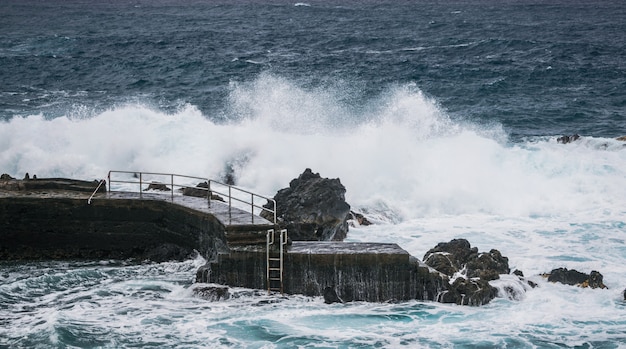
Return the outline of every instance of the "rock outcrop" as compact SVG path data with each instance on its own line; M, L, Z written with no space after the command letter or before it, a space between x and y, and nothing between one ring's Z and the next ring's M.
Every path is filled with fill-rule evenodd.
M207 198L208 190L209 186L206 181L197 184L196 187L187 187L181 188L182 195L186 196L201 197ZM210 196L210 200L216 200L224 202L224 198L212 192L211 191Z
M372 224L363 214L352 211L350 211L350 217L349 215L350 220L350 224L354 226L358 224L358 226L368 226Z
M281 227L288 229L290 238L297 241L341 241L347 236L348 228L348 220L350 216L350 205L345 202L345 187L341 184L339 179L322 178L318 173L313 173L310 169L306 169L298 178L291 181L288 188L281 189L275 196L277 218ZM262 211L261 216L269 220L273 219L268 211ZM264 207L271 208L268 202Z
M447 290L440 295L437 300L444 303L453 303L465 305L482 305L489 302L498 295L498 290L489 284L489 281L499 279L499 274L509 274L508 258L501 255L498 250L493 249L487 253L479 253L476 247L472 247L466 239L454 239L449 242L440 243L426 253L423 260L429 266L448 276L451 280L447 286Z
M566 268L560 268L556 269L553 269L550 273L542 275L547 278L549 282L556 282L574 286L596 288L608 288L603 283L603 275L597 271L593 271L589 274L583 273L576 270L569 270Z
M226 300L230 298L229 288L226 286L214 284L196 284L192 289L193 295L202 299L210 301L215 301Z
M573 142L581 138L581 136L577 134L573 134L575 135L565 135L557 138L557 142L563 144L565 144Z

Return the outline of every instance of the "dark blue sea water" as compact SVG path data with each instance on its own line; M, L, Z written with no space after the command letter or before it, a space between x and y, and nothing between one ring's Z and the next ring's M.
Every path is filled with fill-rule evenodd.
M622 1L317 1L299 4L287 1L106 1L3 1L0 28L3 34L0 43L0 117L4 119L40 113L49 118L80 112L91 116L124 103L140 103L169 112L188 104L194 105L210 120L228 120L242 115L231 108L232 85L251 83L264 73L283 78L308 91L332 89L337 102L353 110L356 115L373 106L375 100L395 86L412 85L434 100L453 117L480 123L500 123L512 137L579 133L584 135L613 137L626 134L626 7Z
M622 296L626 281L626 146L615 137L626 135L626 3L622 1L279 1L189 1L155 0L70 1L0 0L0 172L20 178L27 172L40 176L102 179L109 170L152 171L222 179L226 171L233 171L237 185L271 197L308 167L325 177L340 178L352 209L367 215L376 225L350 228L348 241L395 242L418 258L439 242L464 237L481 251L497 249L539 286L515 301L502 297L479 309L434 303L369 304L365 303L325 305L320 298L267 296L235 288L231 300L211 303L193 296L193 278L202 258L178 263L135 265L122 261L0 262L0 347L19 348L135 347L224 348L626 348L626 309ZM608 290L592 290L548 283L538 275L559 267L603 273ZM559 144L556 137L578 133L583 138L570 144ZM496 287L515 287L505 274Z

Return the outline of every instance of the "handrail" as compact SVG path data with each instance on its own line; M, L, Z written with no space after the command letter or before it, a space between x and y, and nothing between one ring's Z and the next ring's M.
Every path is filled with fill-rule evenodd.
M169 176L169 183L158 183L171 186L171 199L174 200L175 187L184 188L192 188L198 190L205 190L207 193L207 202L209 209L211 206L212 194L218 194L228 198L229 213L233 206L233 201L245 204L245 206L250 208L252 222L254 223L254 214L255 208L268 211L273 214L273 224L276 224L277 219L276 206L276 200L239 188L232 185L213 180L207 178L176 174L153 172L146 172L126 171L110 170L107 175L109 192L112 192L111 183L130 184L139 184L139 190L140 198L142 198L143 188L144 184L151 184L155 182L148 182L144 180L144 175L151 176ZM202 181L207 183L207 188L176 183L175 178L193 179ZM111 178L111 174L130 174L136 177L139 181L121 180L116 180ZM272 203L273 209L268 208L255 204L255 198L260 199L264 199ZM233 195L233 192L239 194L249 195L249 199L241 199ZM222 186L226 188L228 192L224 192L215 190L215 186Z
M276 206L276 202L274 199L263 196L231 185L214 180L208 180L208 190L213 193L214 193L228 197L229 201L229 209L232 205L233 200L250 206L251 211L254 212L254 209L257 208L262 210L266 210L273 214L273 223L276 224L277 219ZM255 197L257 198L264 199L273 204L273 210L255 204ZM233 190L237 191L237 192L250 195L250 202L246 201L233 196L232 193ZM214 189L211 185L212 183L227 187L228 189L228 193L220 192ZM209 203L210 206L210 200Z
M88 199L87 203L90 204L92 199L98 191L100 188L102 184L106 182L103 178L102 180L100 180L98 185L94 191Z

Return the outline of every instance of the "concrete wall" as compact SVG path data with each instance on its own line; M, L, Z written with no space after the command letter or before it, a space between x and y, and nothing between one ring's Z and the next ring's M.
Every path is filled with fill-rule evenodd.
M104 258L125 259L129 258L150 259L155 261L184 258L195 249L208 259L214 258L218 251L227 251L224 234L224 226L214 217L162 201L123 199L96 199L88 206L86 199L27 197L0 197L0 259L91 259Z
M435 300L438 293L443 290L443 281L440 275L419 264L417 260L395 244L375 244L304 242L294 242L287 250L284 261L284 292L288 294L301 294L309 296L322 296L330 288L342 301L369 301L373 302L402 301L414 299L423 300ZM196 281L217 283L232 286L260 289L267 289L266 256L264 246L244 246L231 249L231 254L222 254L214 261L199 269Z

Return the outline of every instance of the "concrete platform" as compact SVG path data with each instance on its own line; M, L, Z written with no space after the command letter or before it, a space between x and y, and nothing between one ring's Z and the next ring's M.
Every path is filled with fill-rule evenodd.
M229 207L227 203L217 200L211 200L209 208L208 199L191 196L176 195L172 196L167 193L163 193L145 192L141 193L135 192L108 192L95 195L92 200L116 200L121 199L152 200L167 202L188 208L203 213L212 215L222 223L226 228L226 230L259 230L270 229L274 227L273 223L259 216L235 207Z
M295 241L287 247L287 253L298 254L333 255L340 254L344 254L382 255L404 255L409 256L409 253L396 244L394 243L367 243L335 242L327 242Z

